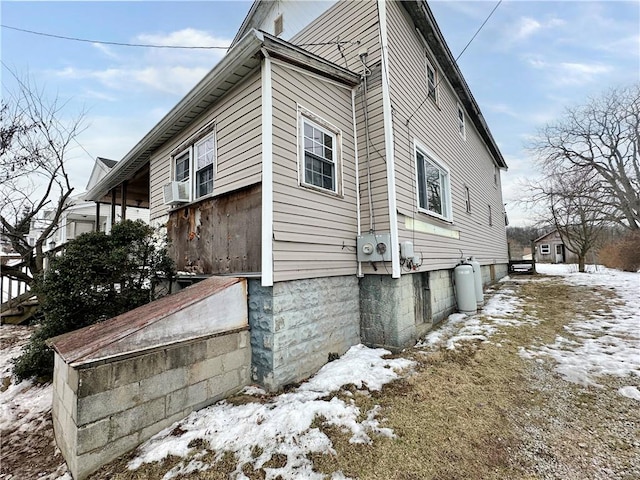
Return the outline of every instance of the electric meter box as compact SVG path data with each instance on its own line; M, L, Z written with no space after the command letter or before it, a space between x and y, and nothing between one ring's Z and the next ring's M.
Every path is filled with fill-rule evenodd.
M357 236L357 260L360 262L369 262L392 261L391 250L390 233L371 233Z

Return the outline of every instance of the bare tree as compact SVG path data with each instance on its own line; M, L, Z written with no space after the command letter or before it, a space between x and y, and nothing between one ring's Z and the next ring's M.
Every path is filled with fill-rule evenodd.
M584 273L587 255L600 243L604 233L611 224L610 220L613 208L609 206L604 208L598 194L602 189L602 181L596 172L575 171L577 172L550 173L546 175L544 179L529 186L530 201L542 206L540 224L552 225L558 232L566 249L577 255L579 271Z
M581 176L596 174L589 189L597 187L596 191L584 192L591 204L599 203L603 211L609 212L608 220L633 230L640 230L640 83L624 88L612 89L601 96L591 100L583 106L567 109L564 115L557 123L545 126L532 146L544 175L561 175L574 174Z
M3 234L21 258L19 263L2 268L1 275L32 285L35 277L44 270L45 242L56 229L62 214L67 208L67 201L73 190L70 182L66 164L76 138L83 129L83 114L69 121L64 120L63 112L66 106L57 99L47 100L43 90L39 90L29 81L16 78L20 86L17 93L4 96L0 109L0 224ZM44 211L50 211L49 221L42 229L32 245L28 242L27 234L33 221L41 217Z

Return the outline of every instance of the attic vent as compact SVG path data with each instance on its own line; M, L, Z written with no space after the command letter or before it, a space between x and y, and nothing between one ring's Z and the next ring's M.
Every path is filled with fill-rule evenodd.
M165 185L163 188L164 203L169 205L179 203L184 203L189 201L189 182L180 182L174 181Z
M283 31L283 18L282 14L275 19L274 24L274 34L275 36L279 36Z

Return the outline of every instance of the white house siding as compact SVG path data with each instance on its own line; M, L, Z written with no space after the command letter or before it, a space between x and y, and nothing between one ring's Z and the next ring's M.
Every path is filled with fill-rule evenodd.
M387 5L389 41L391 97L394 111L395 166L399 233L399 241L413 240L416 254L424 256L423 271L454 267L463 252L465 256L474 255L481 264L504 263L508 261L506 236L500 180L494 185L494 161L467 115L465 119L466 140L462 138L458 130L457 97L447 81L442 79L438 86L439 105L428 99L419 107L427 95L425 45L402 6L391 1ZM450 170L450 175L453 222L449 223L417 212L417 179L413 145L416 139L435 153ZM433 234L414 232L404 227L406 217L447 230L459 231L459 239ZM464 186L469 186L471 197L471 214L465 211ZM492 226L489 225L489 204L492 211ZM408 127L407 119L413 114Z
M216 170L214 181L214 197L261 181L261 79L260 72L256 71L232 90L219 102L202 114L193 124L153 153L150 160L150 180L151 190L150 195L151 221L167 214L168 206L164 205L162 187L172 179L170 153L209 122L214 121L217 145Z
M273 89L273 166L274 170L273 199L273 247L274 281L356 274L355 239L357 231L355 153L354 149L351 89L287 65L274 61L272 73ZM298 176L298 140L297 136L298 104L341 130L342 160L342 196L336 196L300 186Z

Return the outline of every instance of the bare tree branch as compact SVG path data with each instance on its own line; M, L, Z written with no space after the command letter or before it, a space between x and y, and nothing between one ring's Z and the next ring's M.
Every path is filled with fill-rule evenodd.
M563 118L556 123L546 126L540 133L532 148L537 156L539 166L545 175L551 173L559 175L582 172L595 172L601 181L596 197L602 207L610 212L609 219L633 230L640 230L640 83L626 88L613 89L598 98L590 100L586 105L567 110Z
M70 120L66 120L64 110L68 105L57 98L48 99L43 91L28 80L21 79L14 75L20 87L17 92L6 95L2 100L0 109L0 226L2 235L9 240L14 251L21 255L20 265L11 268L3 267L2 276L20 280L31 286L34 278L44 270L44 244L57 228L62 215L69 206L69 200L73 190L67 170L67 163L74 143L83 129L84 112ZM33 224L46 214L48 222L39 231L36 238L30 243L27 236ZM27 267L26 275L19 269Z

